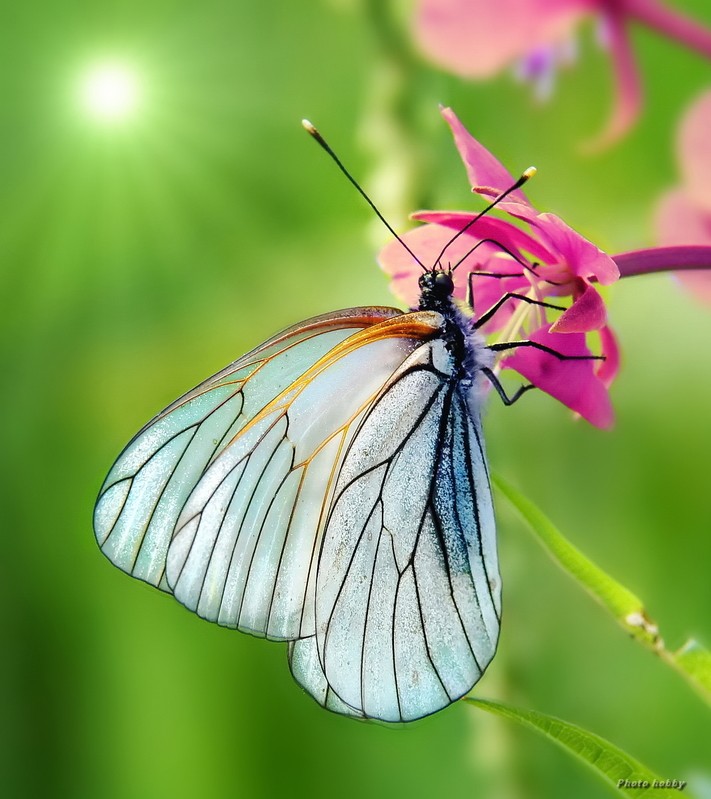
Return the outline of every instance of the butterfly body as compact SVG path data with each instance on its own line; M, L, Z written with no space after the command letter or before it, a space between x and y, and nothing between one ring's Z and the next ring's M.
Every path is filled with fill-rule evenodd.
M480 423L482 369L491 366L492 355L467 317L452 301L451 277L435 269L422 275L420 309L406 314L392 308L353 308L308 320L275 336L178 400L145 426L119 457L102 487L95 511L95 531L102 550L118 567L171 593L189 609L214 622L275 640L289 641L289 664L295 679L323 706L346 715L396 722L416 719L441 709L467 692L482 674L495 652L500 620L500 590L492 502Z

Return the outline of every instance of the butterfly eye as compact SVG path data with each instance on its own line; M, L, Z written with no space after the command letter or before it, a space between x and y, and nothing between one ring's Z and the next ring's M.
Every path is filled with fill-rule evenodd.
M438 296L443 297L447 297L452 295L454 290L454 284L450 274L442 271L429 271L420 276L419 281L419 286L422 292L427 293L433 293Z
M454 290L453 280L449 274L444 272L438 272L435 274L434 283L436 288L439 292L448 296L452 294Z

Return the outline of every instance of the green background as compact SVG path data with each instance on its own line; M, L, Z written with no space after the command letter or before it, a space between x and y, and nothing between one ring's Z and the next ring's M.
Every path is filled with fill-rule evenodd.
M659 193L675 183L674 138L679 113L711 82L710 63L645 30L633 34L646 89L645 116L623 143L595 157L582 156L578 144L601 129L612 96L609 64L584 27L579 64L562 74L550 104L538 106L506 75L482 85L449 77L408 54L406 28L410 6L360 2L81 2L4 3L0 38L0 204L2 416L2 708L0 793L13 797L247 797L298 796L598 797L608 791L590 771L547 742L463 704L398 730L346 720L319 709L290 679L284 647L213 626L109 565L97 549L90 524L94 498L116 454L137 428L172 399L277 330L311 315L353 305L394 303L373 256L386 237L358 197L298 125L303 115L313 120L402 230L405 212L419 206L469 208L472 196L436 103L451 104L469 128L516 174L533 162L540 170L528 193L539 208L555 211L610 253L653 244L651 213ZM618 424L610 433L591 429L545 395L530 396L512 409L492 401L485 422L491 465L541 506L579 547L643 598L672 648L692 634L711 645L710 370L711 313L664 275L623 281L608 292L610 313L624 350L624 368L613 392ZM560 716L612 740L667 778L690 779L698 797L711 792L711 723L708 711L676 674L627 638L582 591L550 562L506 507L498 502L505 612L499 654L474 693ZM143 101L131 120L102 125L79 108L75 89L87 65L110 55L122 58L142 76ZM711 26L706 0L675 3Z

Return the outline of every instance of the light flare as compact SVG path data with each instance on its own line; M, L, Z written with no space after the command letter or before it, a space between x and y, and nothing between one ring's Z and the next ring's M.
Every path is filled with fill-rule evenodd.
M120 63L108 62L91 67L84 75L80 85L80 100L85 112L97 120L106 123L114 123L123 121L134 115L140 103L141 95L139 77L131 67Z

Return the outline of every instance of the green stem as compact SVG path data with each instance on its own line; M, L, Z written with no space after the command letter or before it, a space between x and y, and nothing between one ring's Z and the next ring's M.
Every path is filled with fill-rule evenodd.
M552 558L593 596L601 605L607 609L627 633L640 644L660 658L684 677L707 703L711 705L711 654L692 638L678 652L667 649L659 633L658 625L649 616L641 599L605 572L568 541L537 506L521 494L499 475L493 475L493 481L498 490L508 499Z

